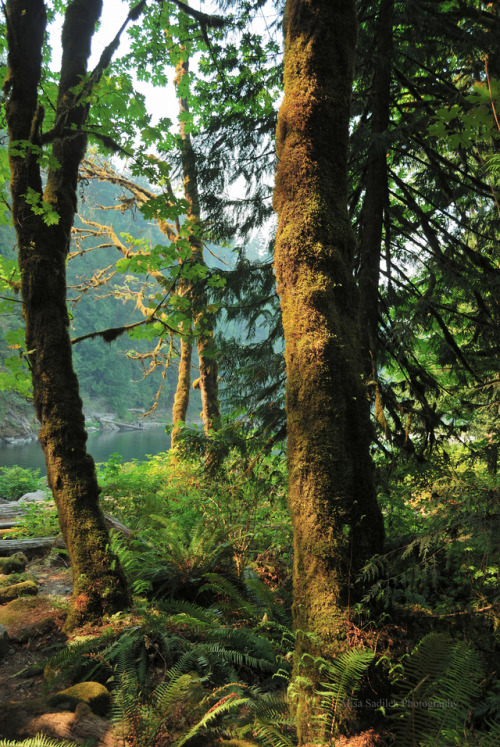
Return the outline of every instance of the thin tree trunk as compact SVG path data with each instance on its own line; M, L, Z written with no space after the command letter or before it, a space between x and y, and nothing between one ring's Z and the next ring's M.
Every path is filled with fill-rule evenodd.
M175 449L178 445L180 430L180 423L186 421L186 418L190 395L191 377L192 343L190 334L180 338L180 357L178 367L178 372L177 385L174 400L172 415L173 428L171 435L171 448Z
M77 377L73 370L66 297L66 262L76 205L77 171L88 141L81 131L88 114L88 106L76 100L75 90L85 75L92 36L101 12L101 0L72 1L68 6L62 34L63 56L57 107L53 152L54 161L43 190L39 163L43 110L36 96L41 73L43 39L46 25L46 14L43 0L9 0L6 5L9 73L5 88L10 94L6 107L10 144L12 213L18 240L24 318L36 413L41 424L39 439L44 451L49 482L57 507L60 526L70 557L74 580L73 608L68 619L68 627L123 609L129 602L124 575L117 559L109 552L109 535L98 500L99 492L93 459L86 451L86 433ZM49 225L45 215L36 214L28 201L39 200L38 206L57 214L57 224ZM30 144L20 156L13 146L20 141Z
M371 434L368 406L361 373L359 303L353 276L354 239L347 216L347 165L349 112L356 39L355 0L287 0L285 15L285 95L278 117L277 140L278 165L275 192L275 208L278 213L275 267L283 315L287 379L288 460L289 476L288 500L294 529L293 611L296 642L294 673L297 692L297 726L300 746L314 742L317 735L310 699L312 692L298 676L304 671L304 654L330 656L342 647L351 604L355 601L354 578L366 558L381 549L384 534L382 517L377 504L369 449ZM312 633L321 643L312 644Z
M376 30L376 47L372 99L371 137L368 152L366 185L362 216L359 283L360 295L360 313L363 365L367 379L376 378L376 369L379 305L378 300L383 222L384 213L388 204L387 147L382 138L389 128L390 106L391 62L393 42L393 10L394 0L381 0Z
M220 409L218 395L218 368L214 338L214 319L208 308L208 300L203 276L200 280L192 280L191 293L194 325L200 372L199 385L202 402L202 418L206 434L220 426ZM190 262L194 265L205 266L201 236L201 217L196 168L196 158L189 133L186 126L186 115L189 111L187 98L181 96L179 100L180 116L180 127L185 198L188 203L187 219L189 226L189 239L192 251ZM189 63L187 59L177 64L176 87L180 86L184 77L188 72Z
M390 114L391 60L392 62L394 0L380 0L379 14L376 29L376 47L372 97L371 139L369 144L365 195L362 214L360 257L360 271L358 280L360 293L360 311L362 358L365 379L369 387L369 393L374 402L374 417L384 432L388 433L388 425L385 416L378 378L378 364L379 289L381 254L384 215L388 207L387 146L383 139L389 128Z

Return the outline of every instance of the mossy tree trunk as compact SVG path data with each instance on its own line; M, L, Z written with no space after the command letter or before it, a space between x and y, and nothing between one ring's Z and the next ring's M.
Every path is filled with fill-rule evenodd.
M354 579L363 562L382 547L384 534L382 516L377 504L369 449L371 434L368 403L363 381L360 348L359 303L353 276L354 239L347 214L347 168L349 112L356 39L355 0L287 0L285 15L285 95L278 117L277 140L278 165L275 190L275 208L278 214L275 267L282 309L286 349L289 489L288 498L294 532L294 627L297 634L294 675L300 674L304 654L332 656L342 645L350 608L355 599ZM308 691L296 678L298 735L301 746L315 741L316 731ZM311 633L322 643L312 644Z
M185 422L189 403L191 380L192 345L191 334L180 337L180 356L178 366L178 372L176 389L172 411L172 419L173 427L171 435L171 449L177 448L180 431L180 423Z
M204 275L197 277L196 269L188 292L191 300L200 374L198 383L202 401L202 410L201 414L206 435L220 426L220 410L218 394L218 369L214 336L214 317L209 307ZM188 128L189 107L187 97L181 94L179 98L181 149L185 199L188 204L187 219L191 249L190 263L195 267L205 267L202 239L202 225L196 166L196 158ZM182 91L183 79L187 75L189 67L188 58L177 64L176 79L176 87Z
M7 0L6 9L9 72L4 91L9 95L6 110L10 147L12 213L18 241L27 351L32 377L35 409L41 425L39 437L45 456L49 483L57 506L60 526L70 557L74 581L73 607L69 617L68 626L101 619L105 613L112 613L127 607L129 600L124 575L116 558L109 552L109 535L98 501L99 492L93 459L86 451L86 433L77 377L73 370L66 297L66 261L76 206L77 170L88 143L82 131L88 115L88 105L78 97L87 68L92 36L101 12L101 0L74 0L68 4L62 33L63 55L55 122L51 131L42 134L44 111L38 100L47 9L42 0ZM45 142L52 142L52 159L44 189L40 169L40 151Z

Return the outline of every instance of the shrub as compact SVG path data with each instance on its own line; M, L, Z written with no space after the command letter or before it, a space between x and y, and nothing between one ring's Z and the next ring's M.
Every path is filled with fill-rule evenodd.
M27 493L39 490L40 470L32 470L18 466L13 467L4 467L0 468L0 496L12 500L17 500Z

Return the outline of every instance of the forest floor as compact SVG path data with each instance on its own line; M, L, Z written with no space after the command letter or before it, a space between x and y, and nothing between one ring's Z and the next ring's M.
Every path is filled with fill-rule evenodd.
M26 568L36 579L39 589L38 596L22 597L0 606L0 623L6 627L9 635L10 648L0 665L0 737L11 739L18 738L28 733L30 720L46 711L43 662L48 656L66 644L68 639L62 629L65 621L65 607L72 591L72 580L71 571L60 558L36 558Z
M59 688L49 687L45 675L45 665L47 658L76 641L96 633L89 627L67 636L63 629L67 606L72 590L71 569L66 565L63 557L50 553L44 558L36 558L29 563L26 569L36 580L39 588L39 595L19 598L0 606L0 623L7 628L10 644L8 653L0 664L0 739L22 740L40 733L52 738L67 739L83 746L91 743L96 747L116 747L125 743L110 721L94 714L83 702L74 711L69 704L50 707L50 697ZM386 742L373 728L350 738L342 737L335 743L340 747L385 747Z

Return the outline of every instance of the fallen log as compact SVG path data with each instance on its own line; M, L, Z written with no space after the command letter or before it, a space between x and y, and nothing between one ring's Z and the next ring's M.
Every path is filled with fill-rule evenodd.
M13 518L12 519L4 521L0 521L0 530L12 528L21 524L21 522L18 518L17 520Z
M18 519L27 513L35 505L37 509L46 510L51 510L55 509L55 502L51 500L36 503L30 502L26 502L20 503L16 501L7 503L0 505L0 528L7 527L8 522L15 520L16 524L12 523L10 526L17 525ZM108 528L114 528L127 535L130 534L130 529L120 521L106 513L104 514Z
M0 540L0 556L9 556L18 552L22 552L28 555L32 555L42 551L47 550L54 546L64 548L65 546L61 538L57 537L39 537L37 538L28 538L5 540Z
M26 513L27 507L26 509L27 504L15 502L11 502L0 505L0 518L9 518L14 517L21 516Z
M109 426L115 430L124 431L136 430L143 431L145 427L141 424L123 423L116 421L114 421L108 418L100 417L96 416L96 418L101 425L105 425Z
M0 539L0 556L9 556L17 552L23 552L29 555L34 555L49 549L54 546L59 549L65 549L65 544L61 536L23 538L15 539ZM131 530L121 522L108 514L104 514L106 524L109 529L114 529L129 538ZM21 511L20 516L22 516L23 511Z

